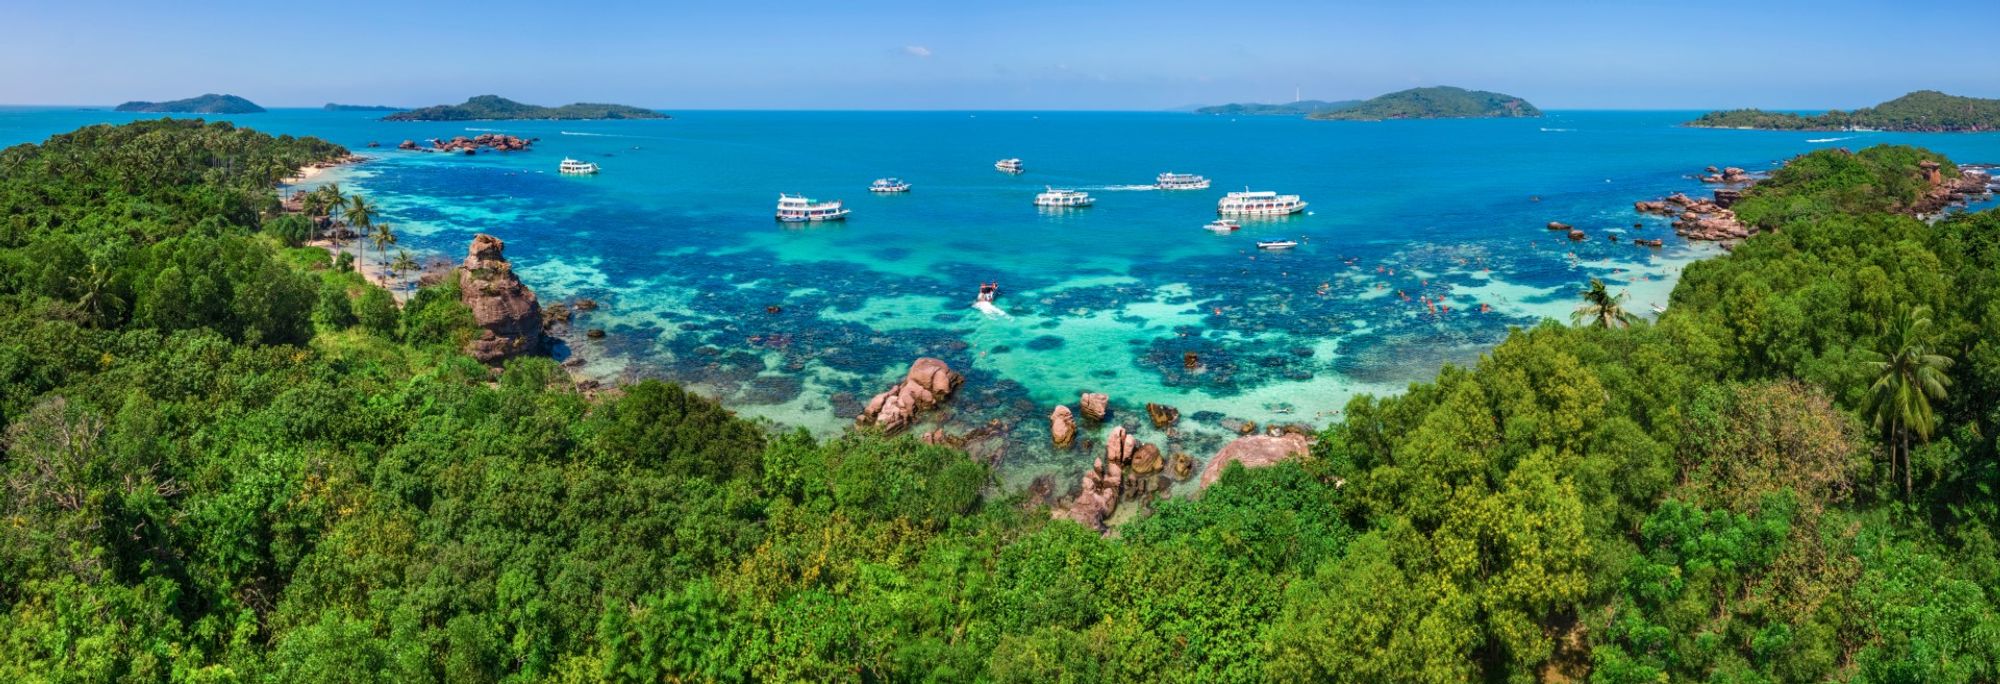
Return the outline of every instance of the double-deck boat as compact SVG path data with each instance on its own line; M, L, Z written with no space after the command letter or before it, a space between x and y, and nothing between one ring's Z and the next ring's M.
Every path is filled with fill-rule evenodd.
M777 221L791 223L833 221L844 220L850 212L843 205L840 200L820 201L800 195L782 194L775 215Z
M1209 188L1211 184L1210 180L1200 175L1168 172L1160 174L1156 177L1156 188L1163 190L1199 190Z
M1094 200L1087 192L1067 189L1056 189L1052 187L1046 187L1046 191L1037 195L1034 201L1034 205L1042 207L1087 207L1093 204Z
M1296 247L1299 243L1295 241L1287 240L1281 240L1279 241L1261 241L1257 242L1257 246L1261 249L1268 250L1288 250Z
M1210 231L1220 233L1226 233L1236 231L1242 227L1237 221L1226 219L1219 219L1206 224L1202 227Z
M1280 216L1294 214L1304 210L1308 204L1297 195L1280 195L1273 191L1247 191L1229 192L1218 204L1218 213L1227 216Z
M869 188L870 192L883 193L897 193L910 191L911 187L909 183L898 178L891 178L876 179Z
M998 160L994 165L997 170L1009 173L1024 173L1025 167L1021 159L1015 158Z
M568 158L564 158L559 165L559 173L570 175L589 175L599 173L599 168L597 164Z

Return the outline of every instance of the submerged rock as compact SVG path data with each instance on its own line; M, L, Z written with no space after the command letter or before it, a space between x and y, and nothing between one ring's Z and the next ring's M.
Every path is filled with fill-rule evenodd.
M1180 419L1180 411L1168 405L1148 402L1146 408L1149 418L1155 427L1163 430L1174 425Z
M504 243L500 239L482 233L475 236L460 270L460 292L462 301L472 312L475 322L482 330L480 336L467 344L466 351L481 362L496 365L510 357L545 353L542 312L535 294L512 273L511 265L503 255Z

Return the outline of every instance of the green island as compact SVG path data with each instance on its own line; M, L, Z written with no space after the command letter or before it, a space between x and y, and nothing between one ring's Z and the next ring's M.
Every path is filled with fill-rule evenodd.
M449 121L538 119L543 120L659 119L671 118L666 114L643 108L614 104L576 103L552 107L525 104L494 95L483 95L470 98L460 105L440 105L401 111L385 116L384 121Z
M1316 112L1346 108L1361 104L1361 100L1328 101L1312 100L1302 100L1294 102L1273 104L1261 103L1233 103L1222 105L1201 107L1193 111L1201 114L1237 116L1241 115L1256 116L1302 116Z
M402 111L406 108L378 105L362 105L327 103L321 108L325 111L358 112L391 112Z
M1990 210L1927 223L1900 213L1927 160L1956 173L1943 157L1909 146L1819 151L1793 161L1737 204L1744 217L1770 225L1727 255L1690 265L1657 322L1642 322L1599 283L1580 283L1575 319L1519 329L1470 367L1449 366L1397 396L1355 398L1304 458L1252 470L1233 464L1199 497L1168 500L1106 537L993 487L987 467L950 448L861 430L824 440L739 419L714 403L657 380L586 395L547 357L517 357L496 373L461 351L475 329L453 277L417 290L404 306L308 241L330 204L287 214L270 188L299 166L344 157L346 150L313 138L273 137L225 123L163 120L93 126L0 152L0 444L0 680L161 682L1200 681L1986 682L2000 676L2000 215Z
M1408 89L1365 100L1329 101L1307 100L1283 104L1236 103L1198 108L1195 113L1217 115L1246 115L1301 116L1316 120L1361 120L1471 118L1540 117L1540 110L1519 97L1486 91L1474 91L1447 86Z
M131 101L118 105L113 111L126 112L167 113L232 114L260 113L265 112L264 108L246 99L233 95L211 93L185 99L160 102Z
M1348 108L1311 113L1306 118L1317 120L1364 120L1415 119L1540 117L1541 111L1519 97L1487 91L1475 91L1446 86L1408 89L1375 97Z
M1956 96L1924 89L1877 105L1848 112L1836 110L1814 115L1747 109L1710 112L1687 123L1691 127L1832 131L1857 129L1902 132L1977 132L2000 131L2000 100Z

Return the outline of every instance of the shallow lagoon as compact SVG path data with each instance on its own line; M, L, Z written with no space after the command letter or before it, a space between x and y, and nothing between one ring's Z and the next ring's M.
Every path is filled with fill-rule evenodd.
M1007 482L1087 466L1092 453L1048 451L1046 414L1086 390L1111 394L1115 421L1139 428L1148 400L1180 408L1183 427L1170 439L1143 425L1141 438L1202 457L1227 438L1220 419L1325 424L1357 392L1390 392L1433 375L1441 363L1469 363L1514 327L1568 314L1579 286L1593 275L1628 293L1635 312L1664 304L1681 267L1716 250L1678 241L1662 219L1635 214L1632 201L1701 188L1689 175L1710 164L1767 169L1786 157L1830 145L1918 143L1967 162L2000 162L2000 134L1842 134L1679 129L1691 113L1557 112L1544 119L1362 123L1156 113L909 112L680 112L670 121L391 123L360 113L281 110L232 119L271 132L320 135L378 158L325 176L376 199L411 249L456 259L476 231L503 237L520 274L547 302L590 296L605 305L575 323L610 335L561 350L585 359L584 374L605 380L668 377L715 396L742 413L825 433L836 430L919 355L937 356L968 376L960 395L938 417L956 432L997 421L1009 439L981 454L998 459ZM1247 222L1243 231L1217 236L1202 230L1222 192L1247 186L1305 195L1309 215ZM0 108L0 141L26 143L88 123L129 121L138 115L56 108ZM468 157L394 151L396 142L490 131L542 139L531 152ZM779 191L846 199L855 214L844 224L795 229L770 220ZM1044 185L1087 189L1099 198L1094 208L1044 212L1029 201ZM1161 171L1201 173L1216 181L1210 191L1162 192L1145 187ZM602 175L577 179L553 172L564 155L600 163ZM969 306L979 282L1001 282L998 315ZM868 181L898 175L916 185L908 195L871 195ZM1554 219L1585 229L1592 239L1576 244L1542 227ZM1304 242L1290 253L1258 253L1253 242L1282 236ZM1029 171L1012 177L990 167L998 157L1023 157ZM1607 234L1668 240L1660 251L1607 240ZM1433 314L1419 298L1440 300L1451 312ZM1199 354L1199 368L1184 368L1184 353Z

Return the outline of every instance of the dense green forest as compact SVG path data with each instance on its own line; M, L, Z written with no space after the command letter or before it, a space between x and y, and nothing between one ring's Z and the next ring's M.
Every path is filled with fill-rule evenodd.
M259 113L266 112L264 108L246 99L233 95L215 94L211 93L185 99L159 102L131 101L118 105L114 110L122 112L173 113L231 114Z
M1309 113L1308 118L1322 120L1375 120L1398 119L1472 118L1541 117L1540 110L1518 97L1487 91L1474 91L1447 86L1408 89L1379 96L1348 107Z
M493 95L481 95L469 99L464 103L456 105L438 105L397 112L384 117L384 120L413 121L513 120L518 119L566 120L607 119L665 119L667 115L652 110L624 105L589 103L575 103L553 107L526 104Z
M1699 127L1770 129L1781 130L1843 130L1856 128L1889 131L1932 132L1971 132L2000 130L2000 99L1986 99L1957 96L1927 90L1914 92L1878 105L1849 112L1835 110L1815 115L1748 109L1710 112L1692 121L1687 125Z
M274 138L221 123L158 121L93 127L0 152L0 476L0 680L28 682L792 681L1189 682L1233 681L1984 682L2000 679L2000 506L1994 437L2000 401L2000 216L1988 211L1927 225L1866 197L1917 183L1916 162L1940 157L1911 147L1813 153L1750 191L1744 212L1783 225L1746 240L1730 255L1690 266L1660 321L1619 326L1547 322L1515 333L1469 368L1449 367L1398 396L1357 398L1304 461L1228 472L1199 498L1170 501L1106 538L993 490L986 468L951 449L859 432L825 441L746 422L671 385L646 381L606 399L585 399L548 358L517 359L496 376L458 351L472 324L452 285L424 288L400 311L317 248L293 248L299 231L268 188L297 165L346 153L316 139ZM1616 297L1597 296L1579 321L1622 321Z

